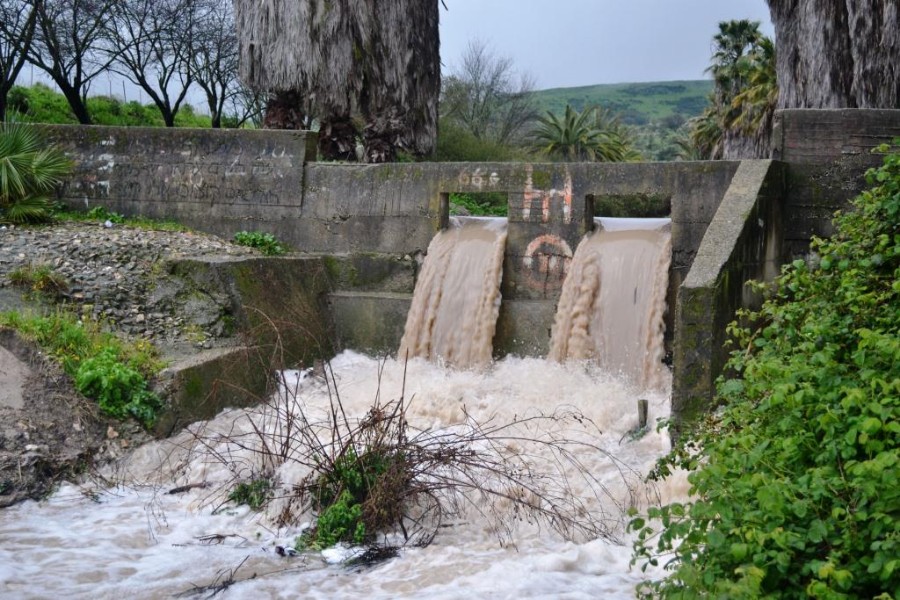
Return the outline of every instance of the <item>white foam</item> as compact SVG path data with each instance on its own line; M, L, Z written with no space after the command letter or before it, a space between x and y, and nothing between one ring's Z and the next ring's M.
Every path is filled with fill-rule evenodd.
M190 445L192 435L186 434L141 448L114 472L128 479L115 488L103 489L91 484L63 486L45 502L28 502L0 511L0 596L14 598L70 597L75 598L164 598L226 578L233 569L235 582L217 598L459 598L461 593L471 597L524 598L631 598L635 584L647 575L627 567L630 556L629 535L617 530L622 545L599 539L577 543L564 540L552 532L522 525L513 536L514 547L501 547L495 532L475 515L440 531L431 547L405 549L399 557L361 571L329 564L329 557L310 553L294 558L278 556L275 546L292 546L301 528L277 528L271 515L224 503L215 488L228 482L234 472ZM568 405L581 409L603 431L595 443L627 466L644 474L669 446L667 433L652 431L633 443L625 435L637 423L636 392L586 364L556 364L537 359L507 358L482 373L446 370L417 359L409 362L406 375L410 422L417 428L448 426L460 420L463 407L478 419L506 419ZM390 359L385 363L347 351L331 361L343 403L351 414L362 415L375 397L380 369L382 398L398 398L402 387L404 366ZM294 373L287 380L300 380L300 399L309 410L323 409L328 399L320 380ZM600 452L582 458L595 475L611 486L621 479L620 468ZM232 409L206 425L206 432L240 430L248 413ZM649 395L651 422L669 415L667 393ZM204 481L212 486L172 495L165 493L176 486ZM666 497L685 493L677 486L656 490ZM290 470L279 471L288 479Z

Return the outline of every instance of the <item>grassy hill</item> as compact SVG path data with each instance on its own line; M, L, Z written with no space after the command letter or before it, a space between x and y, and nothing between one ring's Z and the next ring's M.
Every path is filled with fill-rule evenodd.
M712 80L695 80L693 81L680 81L610 84L541 90L535 93L541 113L549 111L559 114L563 112L567 103L579 111L588 106L596 104L620 114L624 123L631 125L643 125L654 121L658 122L672 116L679 115L681 120L699 115L707 104L707 98L712 89Z

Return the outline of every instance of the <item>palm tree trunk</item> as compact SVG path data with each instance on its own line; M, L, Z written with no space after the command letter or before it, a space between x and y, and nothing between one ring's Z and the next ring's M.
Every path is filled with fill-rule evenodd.
M265 115L262 127L268 129L304 129L306 122L306 115L303 109L303 103L301 95L294 91L280 91L270 95L265 108Z
M384 162L394 160L398 149L419 157L431 155L435 149L437 134L437 110L440 90L439 21L439 0L394 0L387 2L376 0L364 0L373 18L370 51L366 58L365 85L361 100L361 108L367 122L364 133L366 158L368 162Z
M349 115L331 115L320 120L320 125L318 141L318 151L321 157L326 160L357 161L356 146L357 131Z
M775 27L777 48L777 75L779 87L779 108L897 108L900 92L900 8L895 0L768 0L772 20Z

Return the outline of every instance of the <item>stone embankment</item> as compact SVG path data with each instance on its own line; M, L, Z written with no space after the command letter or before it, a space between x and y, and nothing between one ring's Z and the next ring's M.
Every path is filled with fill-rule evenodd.
M192 258L219 260L258 256L260 252L202 233L153 230L92 222L64 222L49 226L0 228L0 311L53 311L59 304L85 317L95 319L111 330L154 342L168 361L220 344L229 345L228 302L221 293L192 286L188 278L172 276L170 272L179 259ZM134 445L151 437L136 423L111 420L101 415L95 403L76 393L69 378L37 348L9 331L0 330L0 507L28 498L38 498L48 493L57 481L88 470L94 462L113 460ZM52 300L12 284L10 273L44 265L64 280L61 293Z
M151 340L162 345L191 344L198 347L209 347L214 339L226 333L220 309L215 300L195 291L175 289L169 284L161 285L170 261L185 258L259 256L259 251L237 245L208 234L144 229L114 224L110 228L101 222L64 222L50 226L33 227L7 227L0 230L0 310L22 307L21 292L9 280L9 273L21 268L47 266L64 279L67 287L58 299L84 315L107 324L112 329Z

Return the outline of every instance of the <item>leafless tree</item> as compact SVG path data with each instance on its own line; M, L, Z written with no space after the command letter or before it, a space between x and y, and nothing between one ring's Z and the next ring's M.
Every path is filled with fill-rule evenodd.
M37 10L33 0L0 0L0 122L5 120L8 93L15 83L19 73L26 61L27 52L31 45L37 19Z
M106 72L116 53L108 48L107 27L112 9L118 0L33 0L37 10L37 20L33 41L27 55L28 61L48 74L65 97L78 121L83 124L88 124L92 121L85 101L94 78Z
M240 83L238 79L238 44L235 28L233 4L227 1L206 0L206 5L200 11L208 17L198 19L196 23L195 48L191 55L190 67L196 84L203 90L210 113L212 128L221 128L223 114L226 104L235 96L240 93Z
M525 131L526 126L536 118L537 112L531 94L534 89L534 79L526 74L516 74L512 59L495 55L484 41L475 40L470 42L464 52L459 65L443 84L442 116L454 120L478 139L489 140L503 144L509 143Z
M263 120L267 113L267 94L255 91L239 82L235 93L229 96L226 103L225 116L229 127L239 128L250 122L256 128L264 127ZM309 129L306 125L303 129Z
M210 6L197 0L118 0L111 8L113 17L108 30L113 61L110 68L145 91L160 111L167 127L174 126L175 118L183 103L194 80L193 57L198 42L198 24L205 18L214 18L208 13Z

